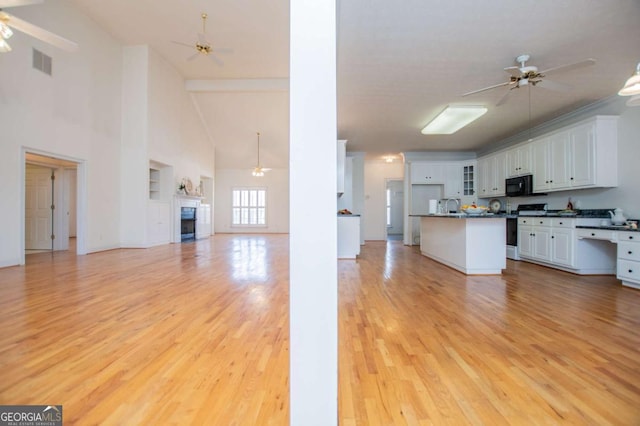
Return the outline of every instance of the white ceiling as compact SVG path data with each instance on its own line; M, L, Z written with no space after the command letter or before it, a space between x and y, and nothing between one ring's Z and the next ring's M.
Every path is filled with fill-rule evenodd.
M338 0L338 138L349 140L348 149L376 155L425 150L452 151L473 151L577 108L614 95L633 71L640 58L640 0L405 0L398 2L383 0ZM68 0L79 7L102 27L126 44L148 44L176 67L188 79L243 79L288 77L289 33L289 3L285 0L252 1L246 0ZM286 168L288 147L288 100L283 94L260 95L255 101L240 99L230 103L218 93L197 93L195 97L214 138L218 165L249 167L255 161L255 131L262 131L264 166ZM572 90L560 92L534 87L531 92L531 122L527 88L513 90L504 105L495 105L507 89L502 88L462 98L462 93L507 81L509 77L502 68L514 65L515 57L524 53L532 55L529 65L535 65L541 70L590 58L597 60L594 66L554 75L553 81L572 85ZM481 104L489 107L489 112L475 123L450 136L424 136L419 131L438 113L450 104ZM221 67L203 57L186 62L192 51L171 41L195 42L201 29L200 12L208 12L207 34L215 46L233 48L233 53L220 55L226 63ZM229 114L243 115L242 120L230 120ZM11 11L19 16L18 8Z

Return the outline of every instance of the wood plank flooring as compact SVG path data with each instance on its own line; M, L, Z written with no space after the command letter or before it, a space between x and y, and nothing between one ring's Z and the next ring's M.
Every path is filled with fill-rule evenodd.
M218 235L207 240L138 250L117 250L77 257L71 253L44 253L27 256L27 266L0 269L0 404L64 404L65 424L288 424L288 236ZM640 291L622 287L613 276L582 277L512 260L503 276L468 277L421 256L417 249L395 242L367 242L358 261L339 261L339 420L342 425L411 424L563 424L640 425Z

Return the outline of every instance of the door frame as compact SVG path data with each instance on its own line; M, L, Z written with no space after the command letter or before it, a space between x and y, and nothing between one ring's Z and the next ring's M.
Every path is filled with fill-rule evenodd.
M401 211L402 225L401 223L402 231L402 241L404 241L405 232L404 225L404 210L405 206L406 192L403 187L405 187L403 178L385 178L385 198L384 196L385 201L384 206L385 204L385 213L384 217L386 218L386 193L388 186L390 182L402 182L402 187L403 193L401 206L402 212ZM385 221L385 240L389 239L388 238L388 229L389 229L386 225L386 220ZM392 211L393 213L393 208Z
M44 156L52 158L76 163L77 190L76 195L76 255L82 255L87 254L86 232L87 222L87 169L85 160L38 149L23 146L20 153L20 177L21 181L20 192L20 265L24 265L26 260L25 245L25 224L26 192L26 166L27 162L26 157L27 153ZM54 182L54 203L59 206L63 206L62 197L63 193L62 189L64 184L64 173L57 173L65 168L52 166L56 171L57 178ZM56 218L53 230L55 235L60 235L59 231L62 224L63 212L59 209L55 212ZM54 241L54 250L62 247Z

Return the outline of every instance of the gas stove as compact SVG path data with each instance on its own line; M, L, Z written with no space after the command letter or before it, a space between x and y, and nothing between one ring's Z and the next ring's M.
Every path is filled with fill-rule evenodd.
M542 216L547 214L547 203L542 203L540 204L520 204L517 209L517 216Z

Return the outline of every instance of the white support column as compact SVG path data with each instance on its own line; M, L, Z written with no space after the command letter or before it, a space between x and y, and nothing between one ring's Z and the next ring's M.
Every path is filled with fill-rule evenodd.
M336 105L336 0L291 0L290 5L290 405L290 424L295 425L337 425L337 253L336 144L337 136Z

